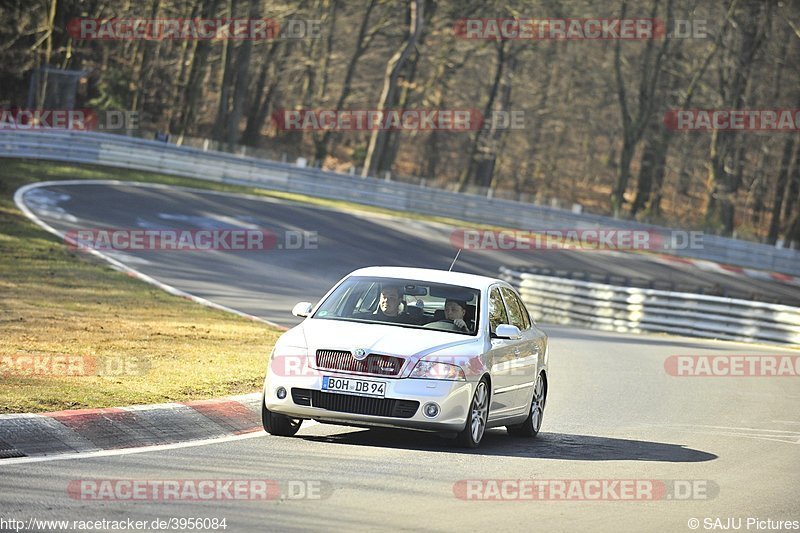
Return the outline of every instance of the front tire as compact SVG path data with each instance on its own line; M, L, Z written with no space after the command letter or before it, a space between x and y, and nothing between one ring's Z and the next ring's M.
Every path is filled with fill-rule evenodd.
M533 438L537 435L541 427L546 400L547 388L545 382L544 374L540 374L537 378L536 382L534 386L534 391L528 416L522 424L510 426L507 426L507 432L513 436Z
M261 403L262 411L262 424L265 431L271 435L282 436L294 436L299 430L302 423L302 419L294 419L287 416L272 412L267 409L265 403L265 397L263 394Z
M478 384L469 407L467 421L464 429L457 435L456 442L460 447L469 448L477 448L479 445L484 435L488 418L489 406L489 386L487 381L484 377Z

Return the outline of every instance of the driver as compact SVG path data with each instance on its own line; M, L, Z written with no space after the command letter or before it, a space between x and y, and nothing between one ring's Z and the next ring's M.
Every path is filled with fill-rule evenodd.
M464 319L467 308L466 302L462 300L451 299L447 299L444 307L445 319L453 322L454 325L460 330L466 332L470 331Z

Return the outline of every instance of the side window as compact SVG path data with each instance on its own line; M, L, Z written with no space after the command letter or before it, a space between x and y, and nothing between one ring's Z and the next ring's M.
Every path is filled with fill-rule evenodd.
M524 305L522 304L513 291L506 287L502 287L501 290L506 303L511 324L516 326L521 330L529 329L530 325Z
M508 323L505 305L504 304L499 291L496 287L491 290L489 301L489 313L490 331L495 332L497 326L504 323Z
M518 303L522 311L522 315L524 320L525 325L525 329L529 329L531 326L531 321L529 313L526 307L524 302L522 301L518 295L514 294L514 298Z

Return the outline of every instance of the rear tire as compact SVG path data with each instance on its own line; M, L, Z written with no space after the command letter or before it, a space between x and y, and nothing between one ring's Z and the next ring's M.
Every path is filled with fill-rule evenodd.
M485 433L486 425L488 418L490 393L487 380L484 377L477 385L472 399L469 406L467 419L465 427L456 437L456 442L458 446L466 448L478 448Z
M541 427L546 400L547 389L544 376L541 373L537 378L536 382L534 386L534 391L528 416L522 424L517 425L507 426L508 433L513 436L533 438L537 435Z
M267 409L265 405L265 397L263 394L261 403L262 411L262 424L265 431L271 435L282 436L294 436L299 430L302 423L302 419L294 419L287 416L272 412Z

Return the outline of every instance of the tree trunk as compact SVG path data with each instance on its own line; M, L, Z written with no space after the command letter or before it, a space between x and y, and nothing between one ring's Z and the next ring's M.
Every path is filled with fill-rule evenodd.
M780 226L780 222L781 210L787 186L787 180L793 151L795 144L795 138L792 136L788 136L785 141L773 199L772 207L771 211L772 215L768 232L767 243L774 245L777 239Z
M212 41L208 40L199 40L197 43L188 80L186 87L184 100L180 117L179 125L176 132L179 136L183 137L191 126L194 125L195 116L200 96L204 88L204 84L203 80L206 74L207 61L212 45ZM210 19L215 16L217 4L217 0L205 0L202 13L202 18L206 19Z
M43 107L47 106L48 68L51 60L53 45L53 36L54 22L56 14L58 2L57 0L51 0L47 21L47 34L45 42L45 49L43 65L46 68L42 71L41 85L39 98L36 107Z
M241 121L244 107L247 100L247 96L250 80L250 63L252 55L253 41L247 38L240 47L237 60L236 75L236 80L233 95L233 104L227 127L227 142L229 150L233 150L236 143L239 139L239 125ZM250 0L249 13L249 17L252 19L258 18L260 0Z
M325 48L319 52L313 54L313 60L307 67L307 81L303 108L309 109L315 104L321 106L328 101L327 95L329 80L329 67L333 50L333 39L336 32L336 19L339 0L326 1L327 8L321 22L323 26L327 25ZM311 137L314 147L314 163L322 168L327 154L318 150L323 134L312 130ZM317 75L321 80L316 83ZM312 51L320 49L315 46Z
M334 42L333 38L336 32L336 24L337 12L339 5L339 0L331 0L328 9L328 11L323 19L323 23L330 21L328 35L326 41L325 53L323 59L323 63L321 67L321 81L319 85L319 91L317 97L318 101L327 100L327 95L329 80L329 67L334 48Z
M791 178L788 185L783 209L782 220L787 221L787 228L784 239L786 247L793 241L800 241L800 209L792 215L800 201L800 146L799 146L795 153L794 165L791 171Z
M352 82L359 59L367 49L372 40L376 34L377 30L368 34L367 30L371 13L376 4L376 0L370 0L360 24L355 50L348 63L339 96L333 109L342 109L346 100L350 96ZM330 149L330 142L333 131L327 130L320 136L314 136L315 154L315 159L323 163Z
M148 82L151 76L150 70L153 62L153 57L161 43L149 41L143 42L143 50L139 67L137 70L137 78L141 81L136 84L132 100L131 111L141 111L148 86ZM152 0L150 12L150 18L156 20L160 6L160 0Z
M788 223L784 238L784 248L800 248L800 212L797 212Z
M615 217L620 216L631 174L630 166L637 146L652 115L655 105L655 98L662 72L663 59L669 47L670 39L664 38L661 46L653 58L655 34L647 42L641 57L641 71L638 90L638 103L635 115L631 113L622 73L621 40L617 40L614 51L614 69L623 130L623 143L620 155L618 172L611 198L611 206ZM655 19L659 2L654 0L651 10L651 19ZM667 19L671 20L673 0L667 0ZM627 0L623 0L621 7L621 18L624 19L627 9Z
M436 67L421 89L421 93L426 95L427 106L431 109L445 109L447 105L445 95L450 93L450 81L452 77L471 57L471 53L462 54L457 63L453 63L453 55L456 48L452 41L449 47L441 50L441 54L433 63ZM428 135L423 144L424 148L422 160L420 164L418 173L423 176L436 179L439 160L441 154L439 150L441 134L439 130L433 129Z
M432 0L426 0L424 8L424 15L423 28L414 52L408 60L404 69L403 82L397 98L393 105L398 109L406 109L412 100L412 89L416 84L419 60L421 56L420 49L424 47L428 27L432 21L436 5ZM385 155L377 172L390 170L394 164L399 148L403 132L397 131L388 131L386 137L386 144ZM412 137L420 132L411 132Z
M403 85L399 93L398 99L392 103L392 108L403 109L408 106L411 94L410 87L414 84L417 71L417 64L419 57L419 53L414 53L408 63L407 73L403 78ZM396 158L399 147L399 143L402 133L399 131L387 131L385 142L386 147L384 156L377 171L380 173L391 169Z
M260 133L269 113L272 99L281 80L277 73L283 72L285 64L291 48L291 41L282 42L277 40L271 45L268 57L262 67L252 101L245 128L240 143L253 146L257 144ZM268 70L272 66L272 76L269 85L265 87ZM274 62L271 60L280 46L280 52Z
M177 81L169 86L169 96L167 101L175 103L168 107L169 127L170 134L176 132L179 127L179 121L181 120L180 111L186 95L186 87L188 80L189 67L193 62L196 49L197 40L180 40L180 60ZM191 19L197 18L204 0L194 0L192 4Z
M524 170L517 179L517 188L520 192L524 191L535 194L535 181L537 177L535 169L540 166L538 160L543 129L541 124L536 121L529 127L531 131L528 142L529 146L525 160ZM539 118L546 111L553 81L558 79L558 72L561 64L555 60L556 54L556 47L560 43L550 42L547 48L544 59L544 72L542 82L539 87L539 98L533 116ZM529 162L536 162L531 169Z
M640 168L637 183L637 189L635 198L631 206L630 211L631 216L635 217L638 212L644 208L652 193L656 163L657 153L661 148L658 143L662 140L659 124L655 121L651 121L650 131L645 137L645 142L640 161Z
M742 149L736 132L715 130L712 135L707 198L706 224L724 235L732 235L735 211L734 199L740 181L741 171ZM744 9L734 16L737 21L741 39L731 58L734 66L732 76L727 80L722 78L720 89L723 95L723 108L740 110L745 107L745 93L749 76L756 54L762 43L764 29L761 12L766 4L750 2L745 4Z
M488 130L490 126L487 122L490 118L494 107L495 101L499 92L504 69L506 65L506 41L501 41L496 44L496 54L497 58L493 80L489 93L488 99L483 111L484 122L479 130L475 132L469 151L469 155L468 162L459 179L458 189L462 192L466 190L468 185L476 181L475 178L479 164L482 149L486 146L486 138L489 133Z
M643 154L652 153L651 168L649 179L650 194L649 199L644 197L640 200L638 193L632 208L632 215L646 205L638 203L643 200L646 204L647 217L653 220L661 216L661 206L667 159L675 133L662 125L656 139L649 139ZM685 110L689 108L699 83L706 71L713 57L719 49L722 41L723 34L720 30L713 45L698 69L692 73L690 82L686 88L682 101L677 101L677 92L681 78L674 74L670 76L671 80L667 90L667 100L675 101L675 108ZM681 194L687 195L690 181L685 159L682 159L681 167L679 173L678 189ZM685 61L685 56L682 52L683 41L678 40L670 59L673 66ZM725 18L727 22L736 4L735 0L731 5ZM646 182L649 177L644 176ZM646 166L643 161L642 168Z
M399 75L420 37L424 24L424 0L409 0L410 22L410 29L408 38L388 62L385 71L383 89L377 106L378 110L386 110L394 99ZM362 174L366 177L376 172L385 156L385 150L386 132L380 129L372 131Z
M221 143L227 138L227 123L226 119L230 109L230 89L234 72L233 66L234 48L234 41L228 39L223 41L223 52L222 57L223 62L219 96L217 104L217 111L213 128L212 129L212 138ZM235 17L237 4L237 0L228 0L227 12L231 18Z
M645 136L645 141L641 157L636 194L629 213L634 217L645 208L648 216L659 216L660 208L667 156L674 133L666 127L661 120L657 120L654 115L650 120ZM663 94L658 100L665 102L661 110L666 112L670 107L676 107L676 93L679 89L680 77L673 74L668 76L663 88ZM665 69L669 70L677 66L684 59L680 52L680 47L676 46Z

